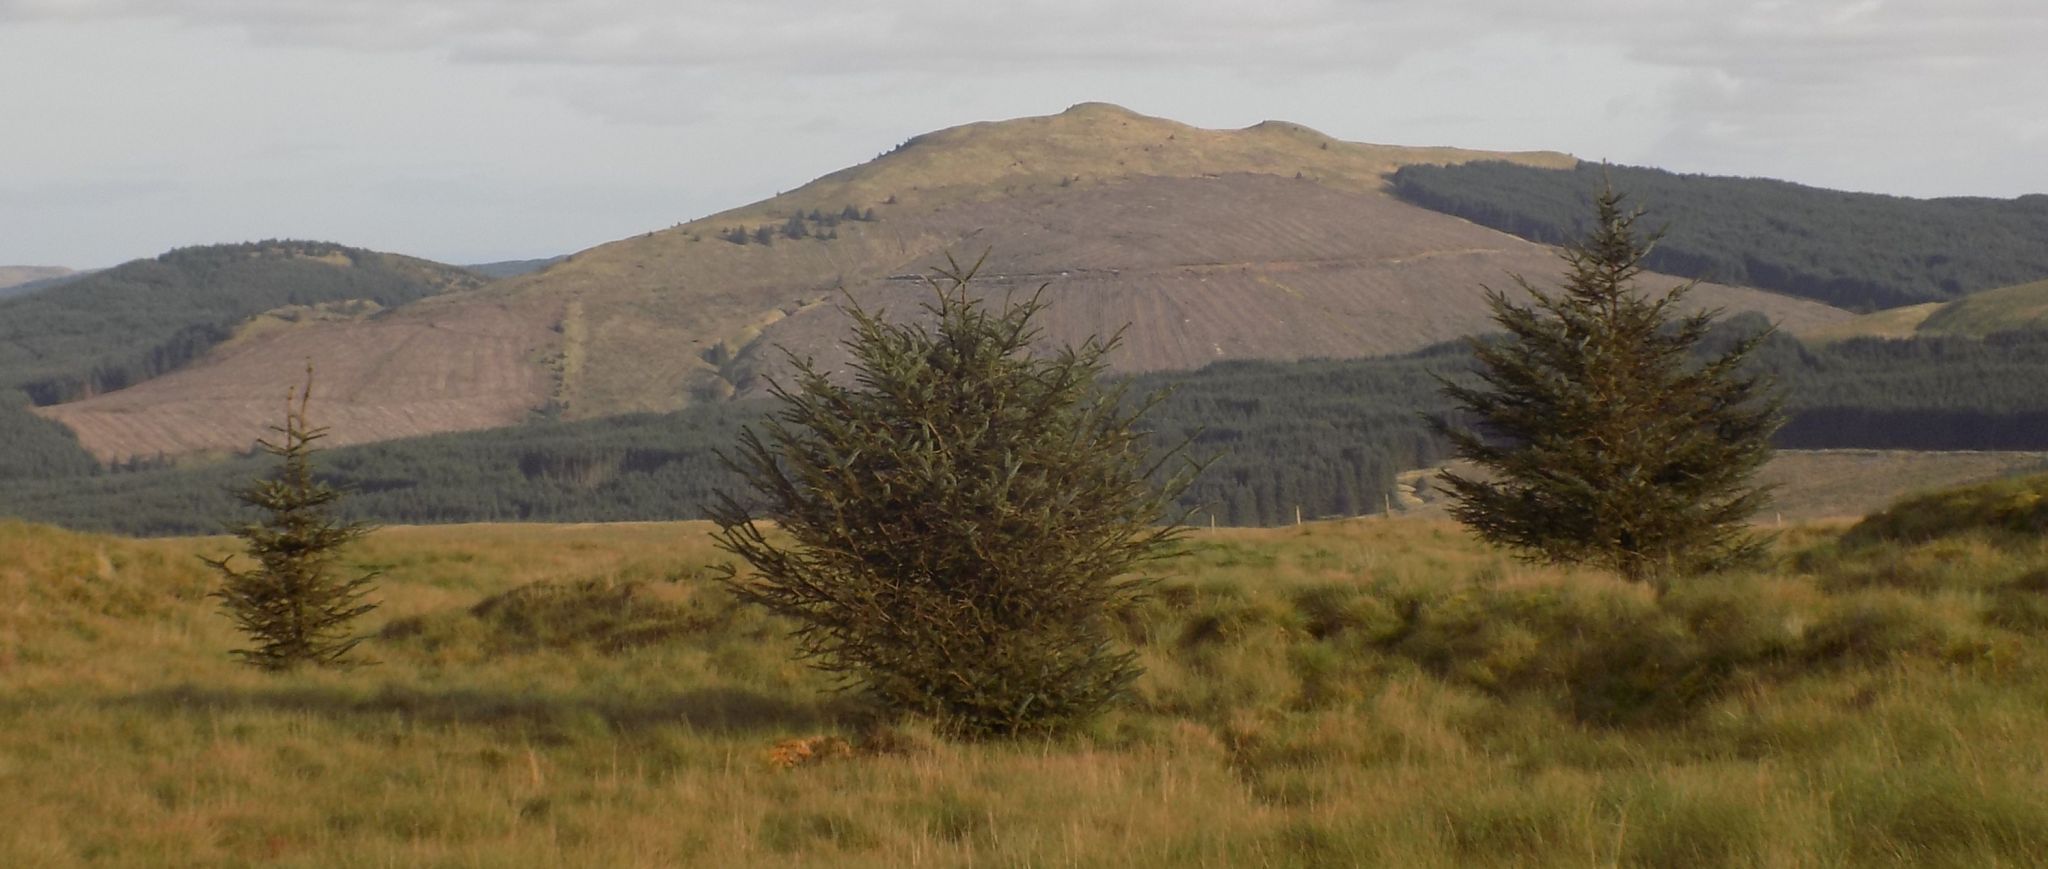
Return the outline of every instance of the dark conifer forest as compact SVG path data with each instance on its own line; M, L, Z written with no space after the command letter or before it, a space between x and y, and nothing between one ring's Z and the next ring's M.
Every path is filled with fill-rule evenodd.
M1671 274L1778 291L1860 311L1957 298L1972 292L2033 281L2048 275L2048 195L2035 194L2008 200L1981 198L1918 199L1820 189L1777 180L1680 174L1656 169L1583 163L1573 170L1540 169L1497 161L1446 166L1410 165L1392 174L1393 192L1409 202L1548 245L1583 238L1590 197L1609 183L1649 209L1644 226L1670 230L1645 261L1649 268Z
M1214 459L1183 500L1222 525L1270 525L1317 517L1371 513L1383 509L1399 471L1440 462L1449 452L1424 419L1448 410L1435 376L1466 377L1470 351L1461 341L1402 356L1371 359L1220 363L1196 372L1136 377L1132 395L1172 387L1172 394L1145 419L1160 444L1194 438L1194 454ZM317 464L329 481L354 492L347 502L351 517L390 523L653 520L701 517L715 490L736 488L715 455L769 405L745 400L665 414L529 425L336 449L319 455ZM1758 351L1758 364L1789 391L1789 421L1775 442L1786 448L2048 449L2048 332L2016 332L1986 338L1859 339L1816 349L1776 335ZM12 448L0 471L0 513L81 528L144 534L210 533L236 512L228 489L262 468L254 457L195 467L97 469L62 429L22 411L0 417ZM1726 323L1727 336L1763 325L1747 315Z

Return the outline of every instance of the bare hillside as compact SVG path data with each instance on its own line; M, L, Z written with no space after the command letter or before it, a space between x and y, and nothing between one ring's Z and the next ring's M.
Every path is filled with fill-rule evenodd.
M953 232L962 239L953 249L971 258L989 248L982 289L988 294L1029 293L1046 285L1048 340L1068 344L1127 325L1124 344L1111 361L1123 371L1190 369L1223 359L1346 358L1402 352L1492 329L1483 287L1513 289L1512 273L1543 286L1562 272L1554 250L1374 194L1343 191L1296 179L1241 174L1201 179L1144 178L1111 187L965 205L938 211L916 226L927 233ZM850 324L839 305L812 305L767 326L730 371L742 375L778 363L777 345L798 348L831 362ZM1749 289L1702 284L1691 297L1697 306L1761 312L1790 328L1804 328L1847 318L1847 313L1824 305ZM914 314L929 292L917 278L934 262L928 258L850 290L851 300L898 315ZM1683 280L1650 275L1645 288L1665 289Z
M414 315L371 322L309 319L290 329L273 324L233 341L203 363L126 389L35 411L69 426L88 450L103 461L214 451L246 451L282 419L286 392L303 381L306 364L315 366L314 423L330 428L329 446L389 439L426 433L495 427L522 422L546 400L552 379L536 359L553 334L549 322L522 317L501 305L471 304L452 317Z
M843 295L905 315L922 296L916 278L950 251L970 257L992 248L986 291L1001 292L1052 283L1049 338L1066 342L1130 324L1129 344L1114 361L1125 371L1192 368L1220 359L1360 356L1403 351L1487 328L1480 284L1507 285L1509 271L1546 281L1557 269L1551 250L1398 201L1383 193L1382 175L1404 164L1502 158L1537 165L1571 165L1570 156L1347 144L1292 124L1268 123L1233 131L1202 130L1097 103L1057 115L969 125L917 137L896 151L760 203L583 251L543 271L419 301L378 316L318 323L239 341L192 369L85 402L48 408L103 457L241 448L261 432L296 367L281 360L315 353L324 383L347 404L329 410L337 441L359 441L506 424L546 407L575 419L674 409L747 391L775 361L774 345L830 358L844 336ZM1704 286L1698 301L1735 310L1761 310L1798 329L1846 317L1833 308L1748 290Z
M1510 153L1441 148L1409 148L1342 142L1297 125L1269 122L1242 130L1205 130L1094 102L1051 116L971 124L919 136L875 160L818 179L786 194L676 227L586 250L538 275L507 281L493 292L536 305L556 307L565 323L560 401L571 418L673 409L732 392L730 361L779 319L833 298L837 290L920 269L942 253L993 245L1020 256L1034 256L1034 241L1005 234L1032 221L1002 217L1024 210L1073 208L1073 220L1097 220L1100 203L1130 194L1134 178L1203 179L1229 174L1257 174L1307 182L1288 189L1306 193L1324 189L1378 197L1386 173L1407 163L1499 159L1542 165L1571 165L1574 159L1556 152ZM836 215L849 208L876 219L838 222L829 241L773 236L770 244L722 241L726 232L772 230L796 215ZM1076 268L1050 253L1035 255L1047 270ZM1099 243L1114 247L1121 230L1105 226ZM1292 208L1287 202L1268 202L1259 208ZM826 350L840 335L820 340ZM1181 212L1169 219L1198 219Z

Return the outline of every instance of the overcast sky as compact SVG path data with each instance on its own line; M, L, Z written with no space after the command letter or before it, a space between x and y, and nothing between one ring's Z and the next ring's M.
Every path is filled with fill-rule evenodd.
M551 256L750 202L875 155L920 132L965 122L1050 113L1093 99L1206 127L1240 127L1270 118L1295 121L1344 139L1394 144L1565 150L1586 158L1917 196L2048 193L2048 3L2040 0L1186 0L430 0L0 0L0 263L101 267L182 245L283 237L317 238L457 262Z

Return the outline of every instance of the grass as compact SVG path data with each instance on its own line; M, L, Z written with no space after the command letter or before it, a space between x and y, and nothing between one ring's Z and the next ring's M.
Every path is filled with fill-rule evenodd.
M1982 337L2002 332L2039 328L2048 322L2048 280L1982 291L1951 302L1929 303L1879 311L1848 320L1799 330L1799 337L1812 342L1827 343L1865 337L1901 339L1927 335Z
M782 625L732 603L705 578L715 553L701 524L393 528L365 540L355 560L387 570L363 670L264 676L228 659L236 639L205 597L211 580L194 555L227 551L226 539L132 541L0 522L0 793L7 793L0 865L745 865L1638 866L2033 865L2048 848L2048 606L2048 544L2016 534L1961 531L1932 539L1843 538L1843 525L1789 527L1773 570L1694 582L1661 599L1598 574L1520 565L1472 542L1454 524L1405 518L1205 532L1122 629L1149 668L1133 702L1070 739L1004 744L951 743L912 722L878 727L787 654Z

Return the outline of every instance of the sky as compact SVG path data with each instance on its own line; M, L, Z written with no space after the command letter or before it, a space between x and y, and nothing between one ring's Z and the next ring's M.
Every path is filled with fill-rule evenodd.
M1912 196L2048 194L2048 3L2040 0L1186 0L431 0L0 0L0 263L102 267L180 246L282 237L320 239L460 263L555 256L755 201L879 154L918 133L968 122L1055 113L1075 103L1100 100L1203 127L1232 128L1279 118L1345 139L1387 144L1566 150L1583 158Z

